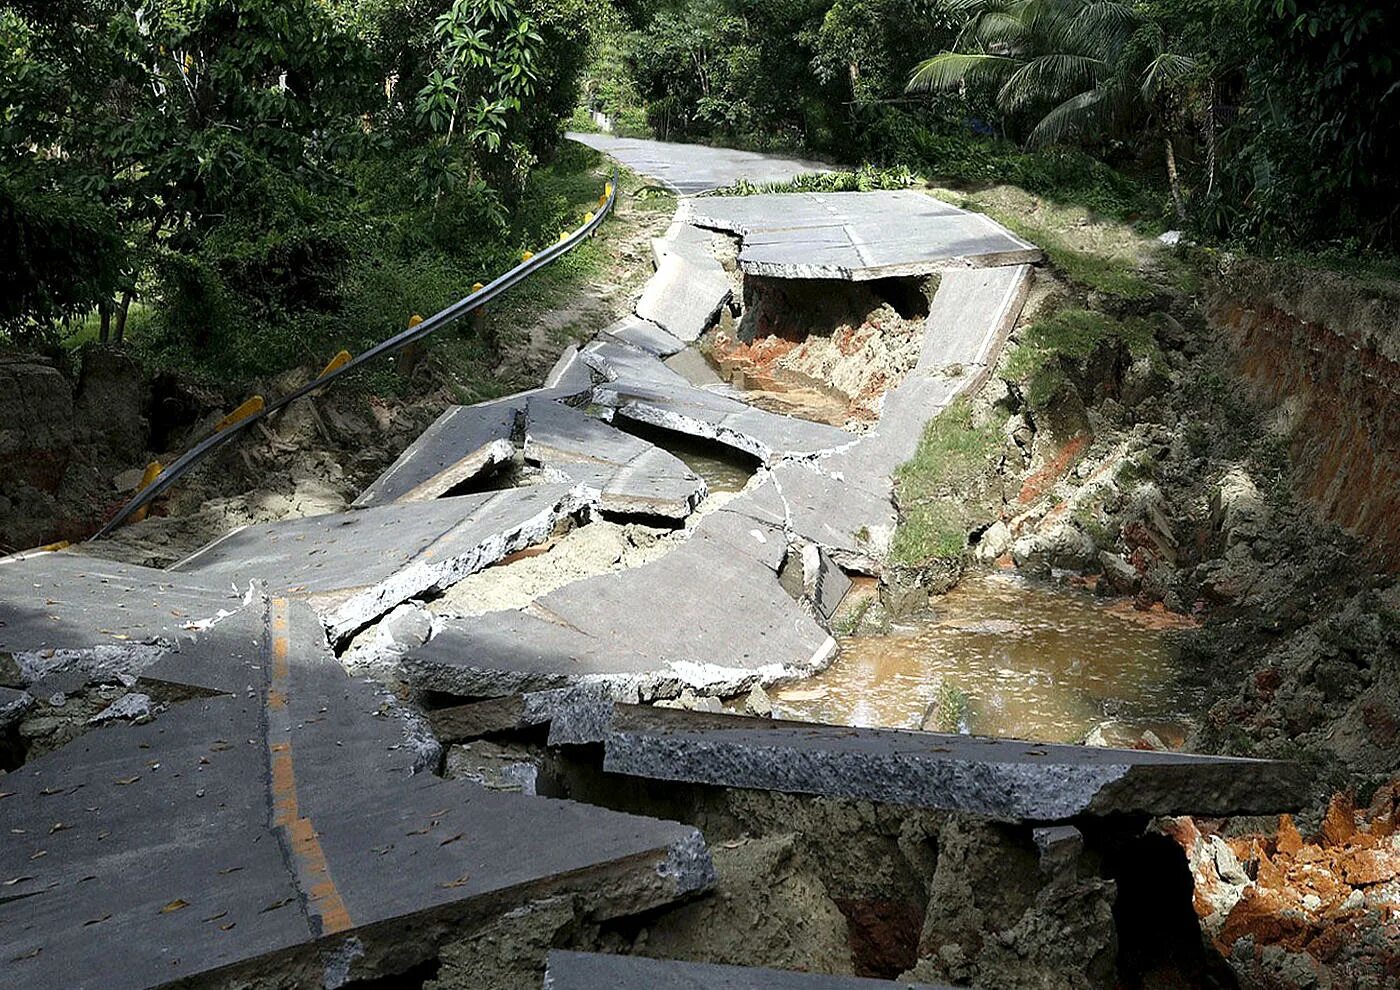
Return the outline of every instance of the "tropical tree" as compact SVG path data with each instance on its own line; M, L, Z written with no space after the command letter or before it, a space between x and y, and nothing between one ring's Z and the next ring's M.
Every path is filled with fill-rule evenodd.
M1202 61L1196 52L1175 46L1165 27L1144 5L1110 0L951 0L950 6L966 17L953 48L920 62L908 84L909 92L989 88L1003 114L1033 121L1025 140L1031 146L1067 143L1100 144L1135 125L1139 130L1155 116L1164 124L1166 163L1179 216L1186 209L1176 166L1173 132L1180 129L1193 89L1202 83Z

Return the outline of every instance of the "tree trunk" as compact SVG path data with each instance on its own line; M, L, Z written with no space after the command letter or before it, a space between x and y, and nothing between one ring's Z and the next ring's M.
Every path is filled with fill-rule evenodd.
M1166 164L1173 202L1178 221L1185 224L1187 217L1183 194L1181 188L1172 142L1169 137L1165 142Z
M129 310L133 297L132 291L126 291L123 295L117 311L117 317L113 337L113 342L120 345L123 341Z
M98 306L100 319L99 334L99 342L102 344L108 344L111 325L112 304L111 300L103 300Z
M1208 90L1208 99L1206 123L1207 155L1207 170L1208 174L1206 190L1206 196L1209 197L1213 192L1217 166L1216 104L1216 88L1214 79L1210 79Z

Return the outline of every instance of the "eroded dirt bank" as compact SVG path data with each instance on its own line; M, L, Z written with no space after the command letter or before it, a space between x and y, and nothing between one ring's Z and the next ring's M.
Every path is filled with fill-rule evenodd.
M903 480L904 522L931 519L967 540L888 574L884 605L891 614L921 605L968 568L1000 566L1132 597L1141 613L1184 618L1182 675L1205 700L1187 750L1300 760L1312 768L1316 784L1299 821L1164 822L1159 827L1186 848L1196 877L1196 907L1210 945L1245 987L1385 986L1400 975L1400 844L1391 833L1393 781L1400 763L1400 585L1394 577L1400 498L1395 472L1396 321L1393 293L1248 266L1219 272L1206 305L1184 292L1164 292L1148 306L1119 304L1056 286L1023 323L998 374L957 420L931 429L920 456L940 469Z

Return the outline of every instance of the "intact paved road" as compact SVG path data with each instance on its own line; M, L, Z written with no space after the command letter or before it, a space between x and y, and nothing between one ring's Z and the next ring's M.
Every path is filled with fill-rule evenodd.
M690 195L730 186L742 179L759 185L789 181L800 175L833 171L831 166L814 162L731 149L593 134L569 132L566 137L609 155L634 171L657 180L680 195Z

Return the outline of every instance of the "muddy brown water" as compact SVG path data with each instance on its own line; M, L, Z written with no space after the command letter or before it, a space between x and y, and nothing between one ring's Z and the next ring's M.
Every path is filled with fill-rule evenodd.
M1172 745L1185 735L1187 713L1197 710L1195 695L1177 681L1179 633L1150 628L1151 617L1137 614L1124 602L1110 603L1084 591L999 573L968 577L938 602L931 617L895 624L887 634L843 637L839 659L823 675L775 692L774 703L782 716L845 725L920 728L932 703L939 715L927 728L1054 742L1078 741L1100 724L1109 743L1128 746L1148 728ZM954 690L967 698L965 707L957 703Z
M743 489L758 468L758 461L724 444L620 418L613 424L633 435L646 440L674 455L705 481L711 493L737 492Z

